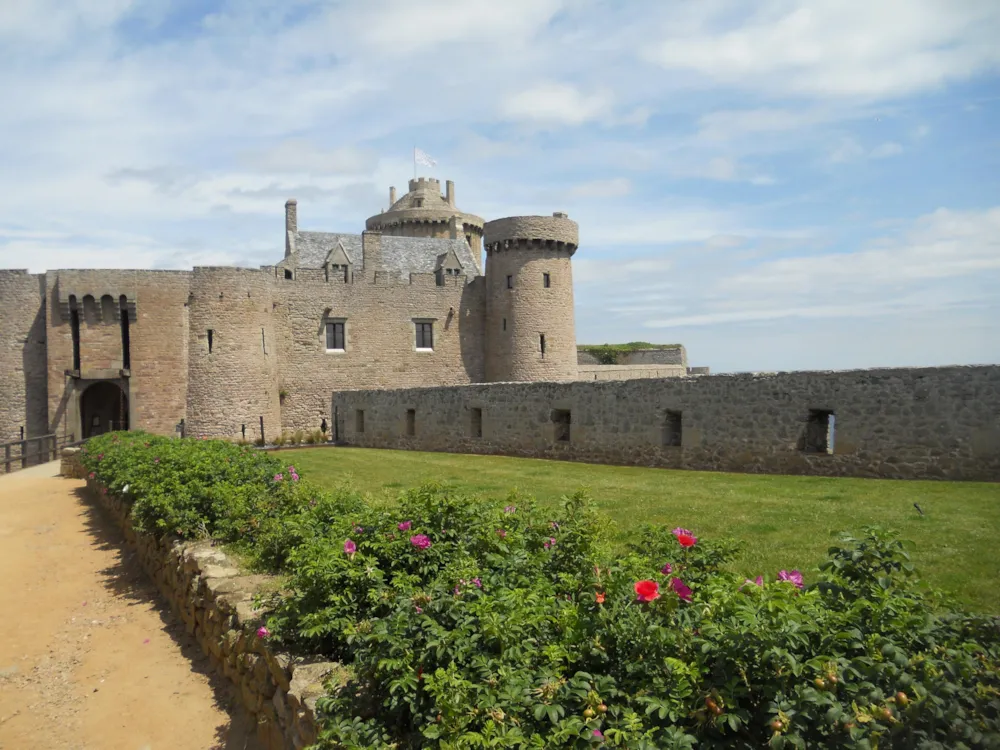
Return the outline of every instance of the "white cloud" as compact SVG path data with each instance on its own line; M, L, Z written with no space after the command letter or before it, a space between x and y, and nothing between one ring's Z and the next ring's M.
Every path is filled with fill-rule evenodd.
M685 22L678 24L667 14L662 39L643 48L644 57L668 70L692 72L718 83L764 91L823 97L854 96L895 96L933 88L995 67L1000 61L1000 48L990 41L1000 36L1000 11L992 0L953 2L942 0L884 0L874 3L863 0L769 0L756 4L752 16L734 28L731 19L747 6L733 0L729 2L708 2L681 11Z
M903 148L900 144L893 142L886 142L874 148L870 153L870 157L877 159L885 158L897 155L903 152Z
M613 178L606 180L596 180L578 184L570 188L569 193L570 197L588 198L592 197L599 198L608 198L621 197L629 194L632 189L631 181L626 178Z
M501 114L510 119L546 125L581 125L585 123L609 117L612 113L613 96L608 90L585 94L571 84L547 82L513 94L506 99L501 107Z

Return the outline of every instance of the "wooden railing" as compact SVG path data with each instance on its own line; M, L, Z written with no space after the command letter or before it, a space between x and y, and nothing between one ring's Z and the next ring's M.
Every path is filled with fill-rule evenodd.
M61 436L54 434L43 435L0 444L3 454L2 462L4 467L4 473L8 473L34 465L57 459L62 448L74 443L73 435Z

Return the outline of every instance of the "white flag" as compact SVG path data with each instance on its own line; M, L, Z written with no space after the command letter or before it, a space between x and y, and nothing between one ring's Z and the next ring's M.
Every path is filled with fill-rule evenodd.
M415 148L414 155L415 163L429 167L435 167L437 163L425 152L418 148Z

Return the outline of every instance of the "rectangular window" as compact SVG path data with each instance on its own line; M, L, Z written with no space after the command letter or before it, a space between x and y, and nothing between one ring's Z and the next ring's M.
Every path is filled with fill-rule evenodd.
M507 322L506 318L503 318L502 321L502 328L505 332L507 329Z
M513 288L513 276L511 275L507 275L506 278L506 282L508 290Z
M433 349L433 322L415 322L416 336L416 349L422 349L429 350Z
M472 408L470 411L470 435L474 438L482 438L482 408Z
M72 299L71 304L70 320L73 350L73 369L77 371L81 370L80 326L80 317L78 309L76 307L75 299Z
M326 322L326 349L329 351L345 351L345 323L341 321L336 322Z
M539 334L539 339L540 351L543 357L546 352L546 339L545 334Z
M832 454L834 449L835 425L834 412L830 410L814 409L809 411L803 445L804 452L813 453Z
M208 352L212 353L213 349L214 335L214 329L207 329L207 336Z
M293 278L293 274L291 270L289 269L285 269L284 272L284 277L286 280L290 280Z
M570 442L571 412L567 410L554 409L551 414L551 419L554 424L554 440L561 442Z
M680 447L682 444L682 414L680 411L666 410L663 432L663 442L664 446L673 447Z
M406 436L415 436L415 409L408 409L406 413Z
M543 273L543 288L550 288L551 284L551 278L549 273Z
M365 426L364 419L364 410L358 409L355 416L355 431L358 433L364 433Z
M130 322L126 296L122 295L119 300L120 323L121 327L122 351L123 369L130 369L130 330L129 326Z

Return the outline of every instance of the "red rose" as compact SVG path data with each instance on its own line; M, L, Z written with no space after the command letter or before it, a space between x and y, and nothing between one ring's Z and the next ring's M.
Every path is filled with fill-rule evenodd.
M689 548L694 546L698 540L693 535L687 534L681 534L677 535L677 539L680 545L685 548Z
M659 598L660 594L658 585L655 581L649 580L642 580L635 583L634 589L639 601L644 602L649 602Z

